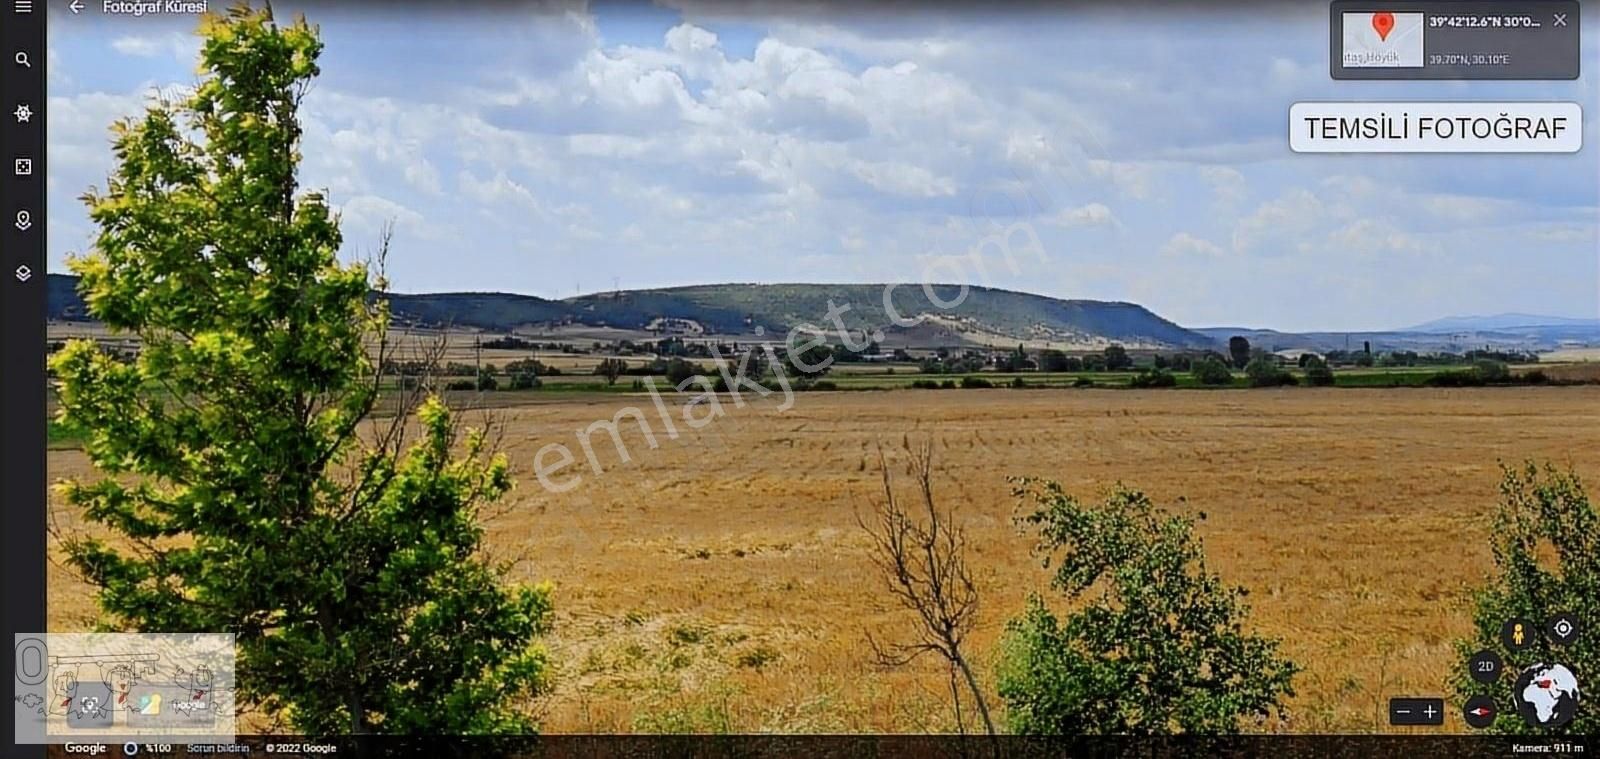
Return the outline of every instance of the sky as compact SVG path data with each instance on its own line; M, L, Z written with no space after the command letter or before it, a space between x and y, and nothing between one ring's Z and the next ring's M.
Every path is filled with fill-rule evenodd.
M1584 19L1583 78L1572 82L1336 82L1328 76L1328 7L1323 3L1093 4L1066 11L1002 5L981 13L931 3L775 4L670 0L666 5L480 3L405 9L382 4L273 4L280 16L303 10L326 41L321 74L304 103L303 187L324 190L341 214L347 257L371 251L385 222L395 224L388 274L399 292L506 291L555 298L602 290L723 282L966 282L1061 297L1133 301L1185 326L1237 326L1300 330L1385 330L1446 316L1508 312L1600 317L1600 130L1585 122L1583 151L1566 155L1309 155L1290 152L1285 128L1291 103L1312 100L1561 100L1600 115L1600 22ZM101 16L97 2L76 17L50 3L48 236L52 271L92 245L94 230L78 197L111 171L108 125L142 110L155 93L181 94L197 81L195 16ZM1015 228L1009 259L989 241Z

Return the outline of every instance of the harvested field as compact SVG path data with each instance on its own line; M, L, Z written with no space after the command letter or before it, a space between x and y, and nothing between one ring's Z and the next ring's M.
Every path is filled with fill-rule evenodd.
M1064 390L808 393L783 413L772 400L722 405L726 415L691 430L673 400L674 440L645 396L573 397L498 410L518 485L507 513L491 523L492 543L504 557L525 556L518 577L556 583L559 623L551 644L561 671L557 691L540 705L550 731L915 731L951 729L943 670L932 661L892 672L874 666L864 635L896 638L910 621L880 588L853 513L878 497L877 449L882 445L896 465L903 439L932 441L939 499L959 506L982 583L983 623L971 649L985 665L1004 624L1048 578L1013 523L1008 475L1055 478L1076 494L1093 497L1118 480L1145 490L1165 506L1207 514L1201 526L1213 569L1249 589L1257 629L1283 639L1286 653L1304 667L1288 721L1264 729L1299 731L1386 731L1383 699L1396 694L1442 694L1454 661L1451 640L1468 632L1470 591L1491 569L1486 537L1502 460L1538 459L1573 465L1592 487L1600 479L1600 386L1445 389L1306 389L1213 392ZM660 446L652 449L634 422L622 423L629 461L622 461L603 431L592 440L602 474L590 472L574 432L631 404L643 409ZM55 630L84 630L92 609L85 588L53 566L50 617ZM560 484L582 475L567 493L546 492L533 474L535 452L552 442L567 445L578 462L554 478ZM88 465L79 450L51 451L52 477L84 475Z

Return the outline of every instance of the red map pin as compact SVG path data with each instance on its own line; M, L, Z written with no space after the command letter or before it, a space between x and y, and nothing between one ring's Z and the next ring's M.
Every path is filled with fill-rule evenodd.
M1388 35L1393 29L1395 25L1395 20L1393 14L1389 12L1377 12L1372 14L1371 24L1379 36L1381 41L1386 41Z

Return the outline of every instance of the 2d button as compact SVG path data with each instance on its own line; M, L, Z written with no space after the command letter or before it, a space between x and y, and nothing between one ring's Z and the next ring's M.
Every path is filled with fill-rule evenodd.
M1491 684L1499 678L1503 668L1503 661L1499 655L1491 650L1485 649L1474 655L1469 663L1469 674L1475 681L1485 684Z
M1564 646L1569 645L1576 641L1581 631L1579 620L1574 614L1564 612L1554 615L1547 620L1545 627L1545 634L1551 643Z
M1463 718L1468 725L1477 729L1487 728L1494 722L1499 713L1497 705L1491 697L1484 695L1478 695L1466 701L1463 707Z
M1515 652L1525 650L1534 644L1536 636L1536 629L1533 623L1528 619L1519 617L1508 620L1504 623L1501 633L1501 641L1507 650Z

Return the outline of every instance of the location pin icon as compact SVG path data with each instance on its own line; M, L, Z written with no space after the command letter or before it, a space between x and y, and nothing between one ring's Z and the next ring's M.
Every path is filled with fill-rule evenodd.
M1386 41L1388 35L1393 29L1395 25L1395 20L1392 12L1377 12L1372 14L1371 24L1379 36L1381 41Z

